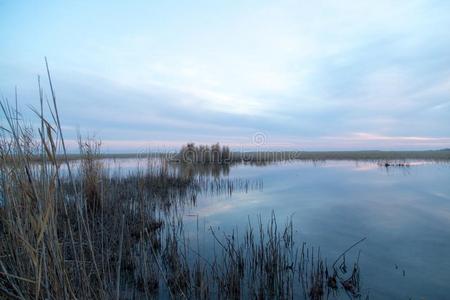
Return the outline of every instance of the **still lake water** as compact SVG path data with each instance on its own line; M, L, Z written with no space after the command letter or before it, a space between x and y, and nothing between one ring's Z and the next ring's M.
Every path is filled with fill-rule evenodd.
M203 195L198 198L195 206L188 206L182 211L187 229L192 235L200 222L202 229L212 227L225 233L237 229L243 232L250 220L255 222L260 215L264 224L273 211L281 226L290 216L294 224L296 245L306 242L308 246L320 247L322 255L331 262L352 244L365 237L365 241L357 246L355 250L360 251L361 285L363 294L369 294L370 299L450 299L450 164L414 163L408 168L385 168L369 162L337 161L315 164L308 162L295 161L264 166L239 165L231 167L227 177L262 181L263 188L238 191L231 194ZM136 163L129 160L116 160L114 165L121 165L123 170L131 170ZM208 247L208 242L202 242L202 248ZM204 230L199 234L206 235L208 230ZM204 235L200 240L208 240Z

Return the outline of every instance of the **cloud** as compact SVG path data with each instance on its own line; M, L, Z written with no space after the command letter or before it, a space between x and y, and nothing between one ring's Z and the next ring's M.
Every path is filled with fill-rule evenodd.
M42 56L49 57L62 117L67 126L97 133L119 150L124 140L137 147L144 141L225 141L232 144L246 143L255 132L266 132L276 147L342 148L423 147L438 148L448 146L450 105L450 42L446 28L450 28L449 2L445 1L320 1L286 1L268 2L178 4L175 8L168 4L141 2L131 5L97 3L87 4L74 3L66 7L58 4L8 5L0 13L0 36L6 43L0 50L0 91L10 98L15 84L19 86L21 107L37 103L36 73L43 73ZM371 136L357 136L358 131ZM69 139L75 130L68 130Z

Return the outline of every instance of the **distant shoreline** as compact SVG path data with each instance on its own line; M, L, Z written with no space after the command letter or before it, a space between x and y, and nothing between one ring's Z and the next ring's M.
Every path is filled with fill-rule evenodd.
M412 160L416 159L420 160L441 161L450 161L450 149L444 149L440 150L425 150L403 151L383 151L379 150L357 151L261 151L231 152L232 159L233 163L237 160L254 160L260 157L271 157L275 160L304 160L308 161L341 160L382 161L387 160ZM98 155L97 158L102 159L122 159L145 158L149 157L162 158L166 157L169 158L174 156L176 152L169 152L165 153L159 152L147 153L103 153ZM83 157L79 154L67 154L67 160L77 160ZM65 155L59 154L57 159L63 159ZM37 155L36 160L41 159Z

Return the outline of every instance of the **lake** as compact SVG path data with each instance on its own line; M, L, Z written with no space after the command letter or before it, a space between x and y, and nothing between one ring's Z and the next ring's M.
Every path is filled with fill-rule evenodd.
M373 162L331 161L316 163L300 161L292 161L260 166L240 164L233 166L220 176L233 180L245 180L263 183L254 188L242 189L229 193L204 193L197 198L195 204L187 205L178 213L183 215L188 237L198 238L200 251L207 256L212 250L209 228L226 235L234 230L243 232L249 222L256 223L259 215L264 223L274 212L278 223L283 224L291 217L295 230L295 240L297 244L305 243L310 246L319 247L323 257L331 262L357 241L367 238L348 253L348 261L355 260L358 255L361 272L361 283L363 295L369 295L371 299L444 299L450 297L450 179L450 165L427 162L412 162L409 167L386 168ZM117 170L118 166L124 171L130 171L137 167L138 160L109 160L110 167Z

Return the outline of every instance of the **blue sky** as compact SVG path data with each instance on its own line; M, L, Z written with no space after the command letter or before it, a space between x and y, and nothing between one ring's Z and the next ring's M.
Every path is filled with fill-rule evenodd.
M331 149L431 149L450 147L450 1L383 1L108 1L0 1L0 94L12 100L16 84L21 108L38 104L36 76L45 73L43 56L48 56L67 140L75 139L76 131L93 134L102 139L106 151L133 151L148 147L176 147L187 141L206 143L220 142L234 147L320 150ZM264 136L263 145L255 143L255 136Z

